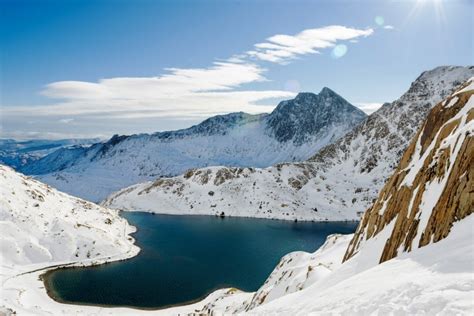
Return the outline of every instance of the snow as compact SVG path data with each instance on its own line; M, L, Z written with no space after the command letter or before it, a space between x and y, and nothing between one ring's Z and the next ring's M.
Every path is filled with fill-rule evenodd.
M453 97L449 102L447 105L444 106L447 108L449 108L456 104L458 100L458 97Z
M469 84L467 86L460 90L455 93L455 95L463 93L467 91L474 90L474 76L472 77L468 80Z

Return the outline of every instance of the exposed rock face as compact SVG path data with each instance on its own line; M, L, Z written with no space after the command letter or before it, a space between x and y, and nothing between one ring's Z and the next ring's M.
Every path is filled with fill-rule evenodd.
M200 169L193 174L203 173L210 181L201 182L201 176L173 177L166 181L173 184L173 189L158 187L151 188L148 195L137 196L136 192L150 187L151 183L144 183L125 194L119 193L119 197L113 195L107 200L107 205L120 208L148 210L163 213L215 214L218 210L234 216L248 216L268 218L324 220L356 220L374 201L385 182L395 169L409 143L426 117L430 109L449 95L464 82L474 75L474 67L438 67L419 76L404 95L394 102L386 104L343 137L322 149L308 161L297 163L281 163L265 169L256 168L239 177L213 182L217 175L229 169L234 175L237 171L230 168L212 167ZM216 192L212 197L204 193L209 191ZM332 94L323 90L319 95ZM295 99L311 97L302 95Z
M394 224L380 257L380 263L393 258L402 251L406 252L441 240L449 235L453 223L462 219L474 212L474 84L472 79L463 88L432 109L423 125L404 154L400 163L395 172L381 191L377 200L366 212L353 238L343 260L347 260L356 254L366 241L376 236L390 224Z
M26 165L22 171L28 174L37 175L39 179L68 193L94 201L102 200L111 193L130 185L160 177L176 176L191 168L200 168L208 166L253 167L265 167L281 162L305 160L314 154L317 150L341 137L364 119L365 114L328 88L324 88L320 94L302 93L292 100L282 101L271 114L252 115L241 112L215 116L187 129L175 131L126 136L114 136L106 142L95 144L87 148L64 149L53 153L30 165Z
M319 94L309 93L299 93L295 99L281 102L277 107L268 117L268 127L279 142L285 142L291 140L298 144L302 144L314 135L321 135L326 134L331 130L333 126L344 124L348 124L355 126L365 118L366 114L352 105L336 93L325 86Z

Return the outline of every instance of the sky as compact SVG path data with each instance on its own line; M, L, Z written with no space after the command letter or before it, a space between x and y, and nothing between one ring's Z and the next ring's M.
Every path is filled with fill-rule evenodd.
M270 112L281 100L293 98L300 91L317 93L324 87L329 87L353 104L370 113L383 103L397 99L421 72L442 65L473 65L473 38L474 0L408 0L238 1L200 1L92 0L47 1L0 0L0 80L1 124L0 137L17 139L107 137L117 134L148 133L189 127L212 115L241 111L252 113Z

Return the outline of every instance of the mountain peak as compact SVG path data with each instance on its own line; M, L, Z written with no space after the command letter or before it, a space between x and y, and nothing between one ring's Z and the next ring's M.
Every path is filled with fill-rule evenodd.
M314 93L310 92L299 92L294 99L295 100L300 100L310 98L312 98L318 96Z
M341 97L335 92L327 87L323 87L319 93L320 94L316 94L312 92L299 92L294 99L296 101L307 100L311 100L319 97L323 98L332 97Z
M338 94L331 89L327 87L323 87L320 92L319 95L319 96L323 97L332 96L336 96L341 97Z
M293 99L280 102L273 112L267 118L269 128L275 137L281 142L292 140L296 143L303 143L310 135L314 135L319 133L329 126L346 124L351 126L355 126L367 116L361 111L329 88L324 87L319 94L307 92L301 92Z

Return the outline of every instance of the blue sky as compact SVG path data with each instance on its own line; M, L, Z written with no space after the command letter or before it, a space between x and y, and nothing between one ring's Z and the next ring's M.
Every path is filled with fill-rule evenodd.
M421 72L442 65L473 65L473 2L468 0L286 1L74 1L11 1L1 0L1 77L2 137L28 138L107 137L115 133L124 134L175 129L189 126L211 115L242 110L253 113L270 111L281 99L291 98L296 91L318 92L326 85L351 102L369 111L377 104L392 101L401 95Z

